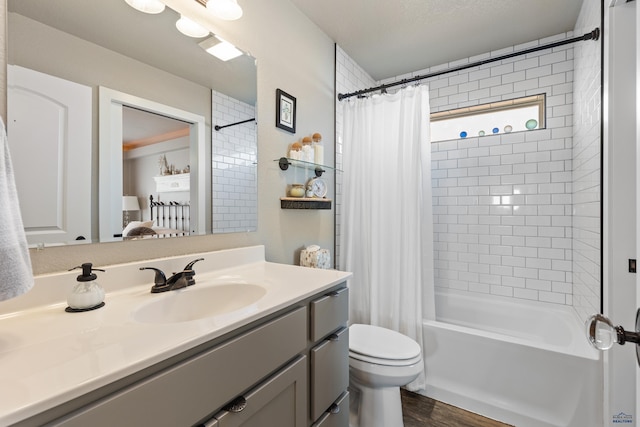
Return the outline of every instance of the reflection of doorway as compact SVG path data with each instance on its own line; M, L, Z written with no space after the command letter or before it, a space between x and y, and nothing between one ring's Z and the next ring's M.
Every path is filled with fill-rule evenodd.
M64 244L80 240L91 243L91 147L88 142L91 138L91 88L66 80L19 66L8 65L8 112L7 129L24 227L29 245L43 244L50 245Z
M191 234L203 234L205 229L204 222L204 199L205 179L204 175L205 155L205 122L204 117L182 110L131 95L106 88L100 86L99 93L99 219L100 242L119 240L122 229L123 164L123 150L122 146L124 131L123 109L130 107L184 122L189 125L189 137L190 197Z
M182 121L135 108L124 106L123 111L123 195L136 196L140 206L140 211L135 213L131 220L151 220L149 205L149 196L153 195L155 201L189 204L190 200L190 193L188 187L184 190L171 191L158 188L154 179L171 173L184 179L189 178L186 174L190 169L190 124Z

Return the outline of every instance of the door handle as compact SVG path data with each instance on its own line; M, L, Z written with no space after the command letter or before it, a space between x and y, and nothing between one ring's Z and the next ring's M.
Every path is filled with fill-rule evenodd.
M614 326L611 320L601 314L595 314L589 317L585 325L588 340L591 345L597 349L602 351L610 349L616 343L622 345L628 342L636 344L636 354L638 363L640 366L640 308L636 313L635 332L626 331L622 326Z

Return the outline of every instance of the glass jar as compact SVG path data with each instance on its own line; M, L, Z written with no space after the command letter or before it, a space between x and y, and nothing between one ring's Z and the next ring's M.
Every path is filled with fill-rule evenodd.
M299 198L304 197L306 190L304 185L302 184L292 184L289 190L289 196Z

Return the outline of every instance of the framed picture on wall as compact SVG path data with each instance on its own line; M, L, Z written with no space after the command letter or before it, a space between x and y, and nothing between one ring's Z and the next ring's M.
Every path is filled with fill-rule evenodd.
M276 127L280 128L292 133L295 133L296 121L296 98L277 88L276 93Z

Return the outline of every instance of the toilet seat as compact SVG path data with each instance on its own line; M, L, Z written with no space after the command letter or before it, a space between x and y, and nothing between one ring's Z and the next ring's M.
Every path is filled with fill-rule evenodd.
M360 361L378 365L391 366L410 366L415 364L421 362L423 356L419 355L410 359L402 359L398 360L394 359L387 359L377 358L360 354L355 352L350 351L348 356L352 359L358 360Z
M382 365L393 366L407 366L418 362L422 359L420 346L412 339L398 332L377 326L369 325L355 324L349 327L349 354L352 358L366 362Z

